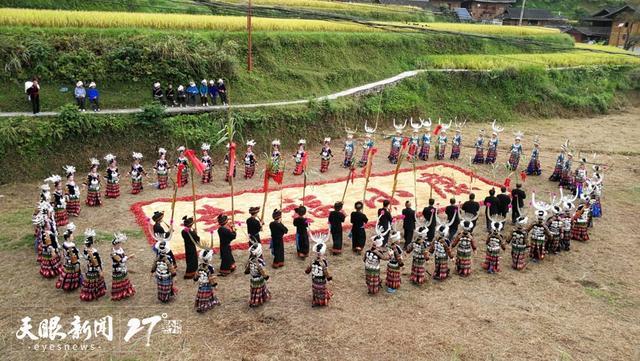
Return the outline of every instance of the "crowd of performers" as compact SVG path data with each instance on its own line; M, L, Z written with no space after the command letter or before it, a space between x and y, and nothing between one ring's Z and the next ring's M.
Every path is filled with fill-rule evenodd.
M459 277L468 277L472 271L472 260L481 242L485 245L485 260L480 266L489 273L501 272L501 255L510 245L513 270L523 270L529 261L540 262L548 255L570 250L571 240L588 241L593 219L602 216L601 200L603 177L599 165L593 165L592 175L587 174L586 159L572 172L572 154L566 142L562 147L550 180L559 182L559 195L553 194L547 203L532 193L531 204L535 210L532 223L524 210L526 195L520 183L508 194L508 183L501 187L499 195L493 188L483 202L477 202L472 192L464 205L451 198L449 206L438 209L433 198L421 212L415 212L409 200L400 214L393 215L389 200L384 200L379 210L371 245L367 249L365 228L369 221L359 200L348 217L342 202L336 202L328 216L329 232L311 233L305 205L299 205L294 213L296 255L303 260L312 257L304 271L312 277L312 306L327 306L332 295L329 285L332 280L327 254L340 255L343 249L343 230L348 228L352 251L363 256L366 286L369 294L377 294L382 287L381 266L386 261L385 290L394 294L402 284L401 272L406 258L411 260L410 282L419 286L425 282L427 273L434 279L442 281L449 277L451 260ZM55 287L69 293L80 288L80 300L95 301L107 294L103 260L94 245L97 233L90 228L85 231L82 252L75 244L76 227L68 218L80 215L80 189L74 179L76 169L72 166L64 166L67 182L63 188L61 176L52 175L41 188L39 203L33 217L36 253L42 277L57 279ZM217 217L218 227L220 266L216 272L213 263L214 250L202 245L193 217L183 216L181 236L184 242L186 265L183 277L198 284L194 306L198 312L204 312L221 303L216 294L217 276L224 277L237 270L231 244L237 237L236 225L224 213ZM246 222L249 256L244 269L250 280L249 306L258 307L270 299L268 267L264 256L261 235L266 229L264 221L257 216L261 207L250 207ZM173 230L164 220L164 212L156 212L152 215L155 260L150 271L156 281L158 301L169 303L177 294L175 283L179 267L169 245ZM401 135L403 127L394 123L397 133L391 140L390 162L397 162L404 153L411 160L429 158L432 120L412 122L413 136L406 138ZM133 296L136 292L128 276L127 263L135 257L123 248L128 236L117 232L112 239L111 300L116 301ZM273 269L285 266L284 238L290 231L282 222L282 210L275 209L268 227ZM498 134L503 130L494 123L485 158L482 132L476 141L474 163L494 163L497 155ZM93 207L101 204L99 162L94 157L85 184L88 188L86 204ZM106 155L106 198L114 198L120 196L118 164L115 155ZM141 164L142 154L133 152L130 175L133 195L142 191L142 180L147 174ZM183 185L189 182L189 163L194 154L179 146L175 165L178 169L177 182ZM170 166L166 158L166 149L159 148L159 158L154 167L158 177L157 188L166 188ZM347 130L343 167L355 167L355 131ZM295 161L294 174L303 174L307 163L306 141L302 138L293 157ZM442 159L446 153L447 140L446 133L451 124L436 126L436 158ZM210 144L203 144L200 161L204 166L201 183L210 183L213 163L209 154ZM255 174L256 158L253 149L255 143L252 139L247 145L244 161L246 179ZM508 162L509 169L516 170L522 153L522 134L517 132ZM365 150L357 165L367 165L376 129L365 125L366 139L363 145ZM283 172L279 139L272 142L271 172ZM537 137L526 172L530 175L541 175ZM326 171L333 156L330 146L331 138L325 138L321 152L321 172ZM462 142L461 129L465 125L456 123L457 131L451 143L451 159L458 159ZM486 236L476 230L482 206L484 207ZM504 232L510 211L513 228L509 235ZM426 270L429 257L433 257L433 274ZM330 250L326 244L330 237L333 241ZM419 135L422 128L430 130ZM49 183L54 185L53 195Z

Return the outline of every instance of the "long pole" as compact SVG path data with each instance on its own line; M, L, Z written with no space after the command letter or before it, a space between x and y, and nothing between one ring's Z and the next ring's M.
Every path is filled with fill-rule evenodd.
M264 219L266 204L268 195L269 181L270 181L269 176L270 176L269 171L270 173L269 159L267 159L265 169L265 175L266 181L264 185L265 186L263 190L264 194L263 202L262 207L261 216L260 218L262 222Z
M523 2L521 8L520 15L519 19L518 26L522 26L523 19L525 6L526 2L526 0L523 0Z
M192 199L193 207L194 227L195 231L197 232L196 211L196 193L195 189L194 172L194 167L190 165L190 172L192 187Z
M247 18L248 41L248 57L247 61L248 63L247 68L248 72L252 72L252 67L253 69L252 62L252 1L250 0L248 1Z

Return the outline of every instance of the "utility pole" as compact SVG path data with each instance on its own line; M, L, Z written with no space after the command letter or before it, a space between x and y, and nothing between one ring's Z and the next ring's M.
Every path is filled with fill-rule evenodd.
M252 21L251 23L252 17L252 1L248 0L247 19L248 41L248 56L247 63L248 61L247 68L248 72L251 72L253 67L252 64Z
M519 20L518 26L522 26L523 16L524 16L524 12L526 1L527 0L523 0L522 7L521 5L521 10Z

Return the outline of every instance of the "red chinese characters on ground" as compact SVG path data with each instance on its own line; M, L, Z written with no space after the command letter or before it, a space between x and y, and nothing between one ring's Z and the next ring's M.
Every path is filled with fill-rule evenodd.
M197 223L203 223L208 227L204 228L207 232L212 232L216 231L219 227L217 217L221 214L231 217L232 213L230 210L226 211L220 208L219 208L204 204L201 208L196 210L196 213L200 216L194 221ZM235 214L243 214L244 212L235 209Z
M396 190L394 198L391 198L391 194L378 189L373 187L367 187L367 195L371 194L371 196L365 199L364 203L366 207L374 209L381 207L384 200L389 200L391 206L395 206L400 205L400 202L395 196L405 198L409 198L414 197L414 194L410 192L402 190ZM375 204L379 202L379 206Z
M323 204L321 200L314 195L308 195L300 199L295 200L289 198L283 199L283 206L282 210L283 214L294 212L296 208L303 204L307 210L307 214L314 218L318 218L323 219L328 217L330 212L333 208L333 204ZM313 219L309 218L307 222L312 223Z
M436 194L443 198L448 198L448 195L454 195L469 194L473 190L479 190L479 188L471 187L471 191L468 185L463 183L457 183L454 178L443 175L425 172L421 172L420 177L416 179L417 182L422 183L428 183Z

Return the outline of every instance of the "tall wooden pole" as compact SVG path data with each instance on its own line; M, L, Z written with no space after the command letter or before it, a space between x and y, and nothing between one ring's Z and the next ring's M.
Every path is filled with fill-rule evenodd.
M247 63L248 61L247 68L248 72L252 72L252 67L253 69L252 62L252 1L250 0L248 1L247 18L248 41L248 56Z
M524 15L525 6L526 2L526 0L523 0L522 6L521 8L520 15L519 19L518 26L522 26L523 19Z

